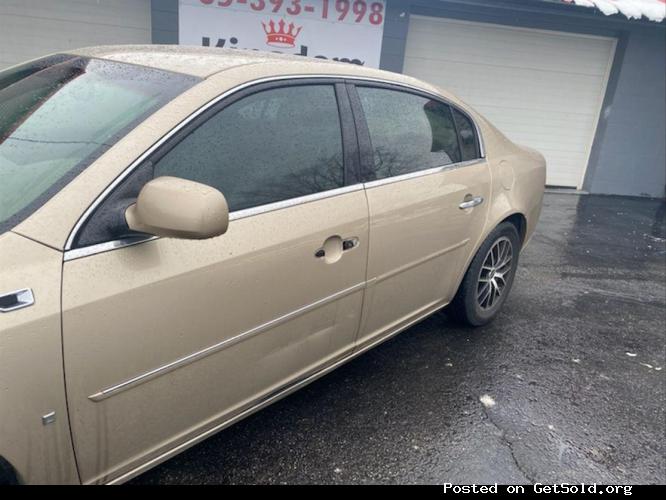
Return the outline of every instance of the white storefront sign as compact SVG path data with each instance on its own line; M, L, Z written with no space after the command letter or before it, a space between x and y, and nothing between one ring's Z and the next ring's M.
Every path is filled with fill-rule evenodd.
M179 0L179 44L231 48L263 50L336 60L372 67L379 67L385 12L385 0Z

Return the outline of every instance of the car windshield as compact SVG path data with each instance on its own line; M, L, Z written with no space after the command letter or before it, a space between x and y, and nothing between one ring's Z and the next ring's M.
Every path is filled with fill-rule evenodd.
M198 82L199 78L138 66L97 59L61 55L45 58L0 72L0 234L25 219L141 121L178 95Z

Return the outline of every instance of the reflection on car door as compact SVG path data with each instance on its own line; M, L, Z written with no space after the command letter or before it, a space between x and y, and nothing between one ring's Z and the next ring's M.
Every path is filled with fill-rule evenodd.
M177 144L136 170L146 177L146 169L154 169L154 176L169 175L188 178L217 187L226 195L232 214L228 232L220 237L201 241L162 238L65 262L63 282L63 321L65 369L73 436L83 482L108 481L220 425L260 401L266 401L283 388L351 352L360 320L366 273L368 226L367 200L361 184L350 186L343 168L343 142L334 85L300 85L249 91L195 128Z
M468 209L461 209L460 204L473 198L486 200L490 193L490 174L485 160L463 161L478 158L478 149L460 141L457 127L449 105L434 99L388 86L374 87L359 85L348 89L354 103L360 142L365 144L364 166L370 215L370 248L368 268L368 286L364 308L364 315L358 342L360 347L374 339L398 330L450 301L466 260L479 237L485 224L488 202Z

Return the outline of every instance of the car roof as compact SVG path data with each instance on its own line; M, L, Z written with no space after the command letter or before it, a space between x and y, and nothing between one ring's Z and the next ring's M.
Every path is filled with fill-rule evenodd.
M423 89L441 93L441 90L416 79L408 76L354 64L315 58L261 51L173 45L119 45L91 47L68 51L66 53L88 57L99 58L144 66L206 78L229 69L252 65L270 66L276 76L299 74L321 74L380 79L419 87Z

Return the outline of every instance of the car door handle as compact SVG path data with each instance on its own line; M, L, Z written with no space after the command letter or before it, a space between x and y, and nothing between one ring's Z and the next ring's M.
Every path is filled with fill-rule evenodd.
M359 245L359 239L355 237L346 239L343 240L337 239L338 242L337 245L340 245L340 240L343 253L344 252L350 250ZM315 252L315 258L322 258L326 257L326 251L324 247L322 247Z
M349 238L342 241L342 247L343 251L346 251L358 246L359 242L358 238Z
M479 196L475 197L472 197L468 199L468 197L465 198L465 201L461 202L459 206L460 209L467 209L472 208L479 205L483 203L484 199L483 197Z
M31 289L22 289L2 295L0 295L0 313L5 313L31 306L34 304L34 296Z

